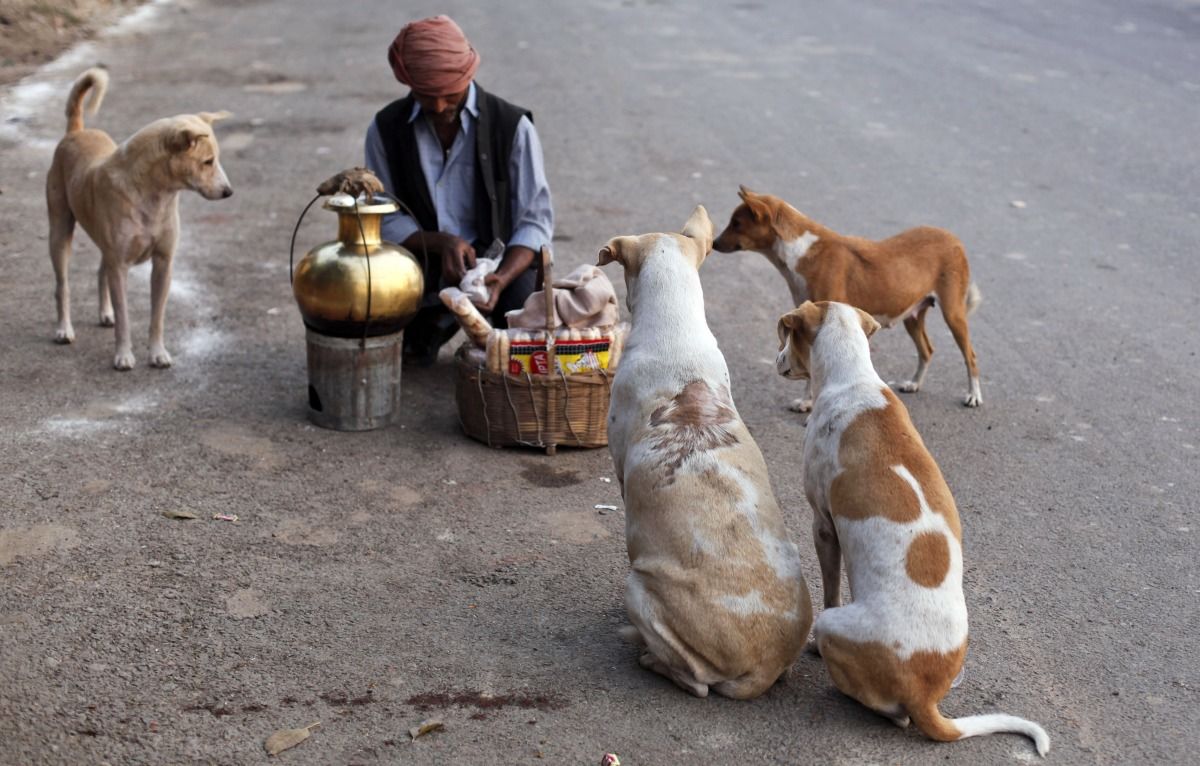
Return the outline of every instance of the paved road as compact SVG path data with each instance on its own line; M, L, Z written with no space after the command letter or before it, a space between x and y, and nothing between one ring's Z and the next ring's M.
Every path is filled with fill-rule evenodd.
M1200 491L1196 241L1200 241L1200 6L1187 0L856 3L613 1L410 4L191 0L161 4L0 96L0 263L4 264L0 393L0 764L258 763L271 730L322 721L314 738L279 758L295 764L596 762L609 750L628 763L999 763L1036 760L1029 742L1007 734L941 746L891 727L834 692L819 660L804 656L790 678L753 703L693 699L640 668L622 642L623 515L594 511L594 503L620 503L607 452L493 452L459 435L448 364L406 374L403 425L368 434L330 433L306 425L303 331L287 286L287 234L316 182L359 159L361 132L377 108L400 93L384 63L389 38L409 15L450 11L483 54L480 82L534 109L545 144L557 210L559 263L587 262L610 235L677 228L697 201L724 220L740 183L781 195L832 228L875 237L921 222L948 226L965 240L986 301L971 323L984 377L984 408L964 410L965 372L942 322L931 320L936 355L926 391L905 399L957 497L963 517L972 641L965 681L943 705L953 715L999 710L1039 720L1053 736L1052 763L1192 762L1200 728L1196 498ZM41 189L69 80L96 59L111 66L112 92L95 124L121 137L159 115L225 107L238 115L219 129L237 196L220 203L188 197L167 330L175 368L112 372L112 332L93 327L95 248L81 241L74 266L78 343L56 348ZM785 286L759 255L712 255L702 269L711 324L731 364L736 403L760 442L814 586L818 580L798 470L804 420L782 409L796 388L772 374L774 318L788 307ZM888 380L910 374L915 357L905 333L891 330L876 341L877 366ZM132 306L137 352L144 361L149 275L135 273ZM300 233L306 247L331 236L333 222L318 212ZM407 727L440 716L447 730L408 744ZM169 521L170 510L194 511L199 521ZM215 512L237 513L238 524L209 520Z

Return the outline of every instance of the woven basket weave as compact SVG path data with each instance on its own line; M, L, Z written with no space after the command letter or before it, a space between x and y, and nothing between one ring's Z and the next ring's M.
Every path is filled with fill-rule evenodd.
M462 428L469 436L490 446L525 446L543 449L552 456L559 445L587 448L607 446L607 419L613 370L599 370L585 374L568 375L560 371L547 375L515 375L489 371L481 362L480 354L471 354L472 344L469 340L456 352L456 399ZM547 304L548 327L553 325L552 261L548 248L542 248L542 281ZM552 343L550 344L549 370L557 371Z

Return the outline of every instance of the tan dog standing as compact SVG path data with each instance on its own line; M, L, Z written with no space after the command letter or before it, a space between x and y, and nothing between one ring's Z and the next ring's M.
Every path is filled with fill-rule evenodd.
M902 320L918 351L918 367L912 379L896 386L901 392L916 392L921 388L934 350L925 330L925 313L937 301L966 363L970 389L963 403L970 408L982 404L979 374L966 320L982 299L976 286L972 283L964 248L958 238L946 230L921 226L880 241L844 236L815 222L776 196L755 194L742 185L738 193L743 202L733 213L729 224L713 244L717 252L754 251L764 254L786 279L795 306L807 300L843 302L861 309L874 317L884 328ZM811 407L811 396L795 401L791 408L802 413Z
M815 642L836 686L844 693L905 727L910 719L930 738L946 741L999 732L1018 732L1031 738L1042 755L1049 750L1049 737L1038 724L1009 715L989 714L947 720L937 708L963 667L968 637L967 612L962 587L961 527L955 503L938 467L924 445L900 400L873 370L867 339L880 326L865 312L841 303L805 303L779 319L780 351L776 362L779 374L790 379L810 379L815 398L804 441L804 487L814 513L813 530L821 570L825 608L814 625ZM840 581L843 554L853 601L841 606Z
M161 119L144 127L119 146L103 131L83 128L83 99L90 91L89 113L96 113L106 89L109 76L103 68L91 68L76 80L67 99L67 133L57 147L45 186L49 219L49 253L55 270L58 320L55 341L69 344L76 338L70 318L69 260L76 221L81 225L102 252L98 278L100 325L116 327L115 369L129 370L135 365L127 316L126 287L129 266L152 260L151 288L150 363L156 367L169 367L172 361L162 339L172 260L179 235L178 192L190 189L211 200L230 197L233 191L220 164L212 123L229 116L226 112L185 115Z
M626 538L631 570L627 580L626 607L633 626L626 634L645 649L639 661L697 696L705 697L710 688L725 696L748 699L764 692L791 666L804 646L811 624L811 600L801 572L798 551L784 527L761 454L733 404L726 362L706 322L699 269L712 244L712 225L703 207L697 207L680 234L651 234L613 238L599 253L599 266L615 261L623 265L632 327L612 388L608 432L610 450L626 507Z

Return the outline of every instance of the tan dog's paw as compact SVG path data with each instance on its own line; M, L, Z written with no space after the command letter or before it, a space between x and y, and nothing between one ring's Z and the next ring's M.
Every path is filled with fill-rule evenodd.
M917 393L920 389L920 384L913 380L900 382L900 383L894 385L897 391L905 393Z
M127 350L117 352L114 358L113 366L115 370L126 371L131 370L135 365L135 358L132 352Z
M115 323L114 315L110 312L100 314L98 320L98 325L102 327L113 327Z
M796 399L789 405L788 409L793 412L802 413L811 412L813 403L812 399Z
M976 391L971 391L965 398L963 402L966 407L972 408L980 406L982 403L982 396L980 392Z
M168 352L164 349L151 350L150 363L151 366L157 368L168 368L172 366L172 358Z
M58 344L70 344L74 342L75 338L75 334L71 326L61 327L56 330L54 341Z

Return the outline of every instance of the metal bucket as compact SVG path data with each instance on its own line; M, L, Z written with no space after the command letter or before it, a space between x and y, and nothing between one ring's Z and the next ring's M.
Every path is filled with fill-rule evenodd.
M376 429L391 424L398 415L401 384L402 348L403 331L364 339L339 338L320 334L308 328L306 332L309 381L309 419L318 426L343 431L359 431Z

